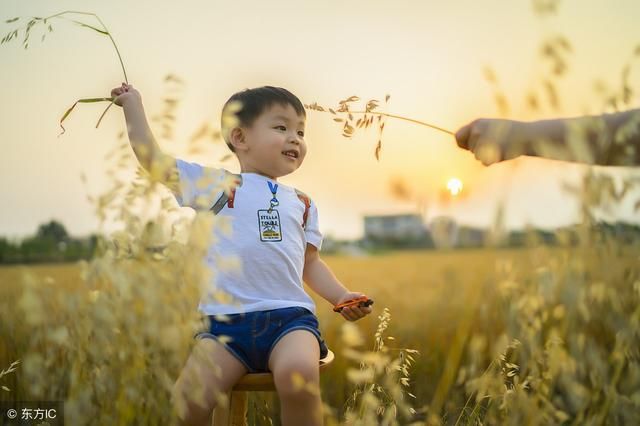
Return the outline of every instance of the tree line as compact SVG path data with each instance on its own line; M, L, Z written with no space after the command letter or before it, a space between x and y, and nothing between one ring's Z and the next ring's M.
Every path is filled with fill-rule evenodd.
M0 264L23 263L68 262L91 258L95 250L98 238L96 234L85 238L75 238L70 235L62 224L53 220L39 226L35 235L27 237L20 241L12 241L6 238L0 237Z

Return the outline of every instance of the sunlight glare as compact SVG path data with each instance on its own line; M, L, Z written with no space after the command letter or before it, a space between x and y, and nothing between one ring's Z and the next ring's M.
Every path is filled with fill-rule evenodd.
M463 185L460 179L456 178L451 178L447 183L447 188L453 197L454 196L459 195L463 188Z

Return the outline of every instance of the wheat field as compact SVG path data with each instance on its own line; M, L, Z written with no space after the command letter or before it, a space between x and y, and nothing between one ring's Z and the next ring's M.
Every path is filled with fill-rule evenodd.
M324 339L337 356L332 366L322 374L322 389L328 424L408 424L412 423L477 424L625 423L638 420L640 393L638 348L640 277L637 247L602 242L580 247L554 247L534 246L522 249L488 249L448 251L410 251L363 257L327 256L323 258L345 284L369 294L375 301L375 313L356 324L361 344L345 338L344 320L322 300L316 300ZM23 267L19 266L0 268L2 316L0 366L7 367L17 359L22 360L17 370L0 378L14 396L67 400L68 416L81 424L73 410L84 413L93 409L102 424L114 421L119 424L144 417L146 423L161 424L170 414L165 406L168 390L188 352L190 334L172 321L186 323L191 316L176 313L189 310L177 300L186 295L177 278L152 301L142 289L148 281L137 290L122 287L109 298L106 287L90 289L114 274L94 265L68 264ZM277 402L272 395L256 394L251 400L249 418L255 424L277 423ZM142 265L133 263L116 272L138 275ZM380 368L363 378L353 373L380 364ZM158 317L159 329L146 321Z

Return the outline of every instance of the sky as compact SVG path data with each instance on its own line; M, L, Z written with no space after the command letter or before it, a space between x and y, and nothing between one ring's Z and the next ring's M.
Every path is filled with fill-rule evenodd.
M170 73L182 79L174 139L158 139L164 151L184 159L239 172L235 159L220 161L228 152L224 144L210 143L198 153L189 152L188 139L205 122L217 126L222 105L235 91L265 85L285 86L304 102L335 107L339 101L355 94L364 100L390 98L386 112L426 121L453 131L475 118L500 116L484 71L492 68L509 103L508 118L527 120L602 112L602 103L593 87L596 81L613 88L640 39L637 21L640 10L638 0L562 0L554 16L542 18L534 13L531 0L381 1L377 0L269 1L94 1L0 0L0 34L4 35L18 26L3 21L15 17L48 16L68 9L97 13L119 45L130 83L141 92L148 117L160 113L169 88L163 79ZM469 153L458 149L450 135L399 120L387 119L380 161L375 160L376 131L362 132L347 140L328 114L309 110L306 133L308 154L300 170L280 180L305 192L318 204L322 232L337 238L357 238L363 234L363 215L413 212L424 215L426 223L440 215L451 216L464 225L485 226L492 223L498 206L503 206L506 226L514 229L528 225L549 228L578 222L578 201L563 189L564 182L577 182L588 167L546 160L526 158L485 168ZM0 200L0 235L18 238L34 233L40 223L54 219L62 222L73 236L96 232L99 223L86 196L103 192L108 185L106 154L120 144L116 136L127 128L121 108L112 107L97 130L94 125L107 104L79 105L65 123L66 133L58 138L60 117L76 99L106 96L124 80L119 62L108 37L59 19L43 43L39 40L43 29L34 28L29 49L23 49L19 39L0 46L1 82L4 101L0 105ZM534 113L524 106L525 93L537 84L545 69L538 53L543 39L554 34L562 34L572 43L568 73L560 82L561 110L544 108ZM636 190L607 219L639 221L633 205L640 196ZM457 176L465 185L460 197L445 200L440 197L449 179ZM389 188L396 181L403 181L410 195L400 200ZM640 174L629 169L606 170L618 180ZM638 91L640 72L633 70L631 84ZM91 25L100 25L91 17L74 17Z

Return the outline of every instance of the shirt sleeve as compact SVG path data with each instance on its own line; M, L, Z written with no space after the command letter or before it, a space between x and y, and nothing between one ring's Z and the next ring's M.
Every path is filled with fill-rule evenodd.
M319 217L317 208L315 203L311 199L305 230L305 235L307 243L314 245L320 251L322 243L323 236L319 229Z
M225 169L210 168L204 167L200 164L188 162L180 159L176 159L176 163L179 181L178 190L174 195L179 205L185 207L190 207L197 210L210 209L223 192L222 184L225 174Z

